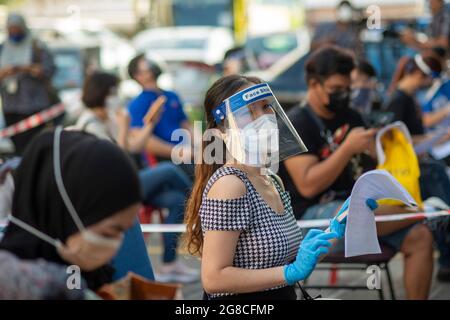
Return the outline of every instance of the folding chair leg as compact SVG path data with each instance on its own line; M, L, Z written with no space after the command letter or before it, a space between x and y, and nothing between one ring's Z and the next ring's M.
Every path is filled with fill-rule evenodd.
M379 289L377 289L379 296L379 300L384 300L384 296L383 289L381 288Z
M388 265L387 263L384 268L387 276L387 278L389 287L391 298L392 300L396 300L395 291L394 293L394 288L390 272Z
M384 295L383 288L382 280L380 277L380 289L377 289L379 296L379 300L386 300L384 299ZM386 265L384 264L377 264L377 266L381 269L385 269Z

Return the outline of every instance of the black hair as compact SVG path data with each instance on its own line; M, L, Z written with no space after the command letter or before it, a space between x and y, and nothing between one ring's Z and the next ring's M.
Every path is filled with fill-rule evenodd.
M225 52L223 60L225 60L231 58L239 57L239 58L244 56L244 47L240 46L237 46L230 49Z
M439 46L437 46L432 48L432 52L437 55L440 59L445 59L447 52L446 48Z
M376 71L372 64L370 64L367 60L361 59L356 62L356 66L355 69L361 73L366 75L370 78L375 78L377 75Z
M146 58L144 53L143 55L143 53L136 56L129 62L128 67L128 75L129 75L131 79L135 79L135 76L138 71L139 60L140 62L141 60L142 59L146 59L149 66L150 70L152 73L155 80L155 82L162 73L162 70L157 63Z
M414 57L404 56L400 58L388 89L388 95L392 94L397 87L399 82L406 76L421 70L415 61ZM422 58L425 64L430 68L433 73L440 74L442 71L442 65L438 59L435 54L423 54Z
M341 74L339 75L349 76L355 65L352 53L346 50L336 46L324 46L313 52L306 62L305 65L306 80L307 82L312 79L316 79L320 81L323 81L335 74Z
M131 60L128 65L128 74L130 78L134 79L135 76L138 70L138 65L140 60L145 57L145 54L140 54L131 59Z
M442 71L442 66L440 62L435 55L431 55L430 54L426 55L422 55L422 58L425 64L430 68L433 73L440 74ZM404 71L403 75L410 74L411 74L417 71L417 70L421 70L415 61L415 57L410 57L404 67Z
M107 96L111 93L111 89L117 86L119 81L118 77L112 74L100 71L96 71L87 77L84 83L82 95L82 100L84 104L87 108L104 107L106 103Z
M340 8L343 6L348 6L353 9L354 9L354 8L351 2L347 0L344 0L340 2L337 7Z

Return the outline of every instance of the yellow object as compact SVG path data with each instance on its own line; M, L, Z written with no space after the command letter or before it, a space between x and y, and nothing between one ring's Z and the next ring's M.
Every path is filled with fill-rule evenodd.
M248 19L247 4L247 0L232 0L233 11L234 29L234 35L236 43L242 45L245 43L247 36Z
M378 164L377 169L382 169L386 170L394 176L399 182L411 195L417 203L418 207L422 207L423 202L421 197L419 181L420 171L418 160L411 143L399 128L392 128L381 137L381 143L385 154L384 163ZM402 205L402 203L396 200L380 200L378 204L398 205Z

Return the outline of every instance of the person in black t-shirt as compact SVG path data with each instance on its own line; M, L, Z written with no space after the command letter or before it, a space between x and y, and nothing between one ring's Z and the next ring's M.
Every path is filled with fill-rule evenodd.
M405 123L411 133L414 144L428 139L432 139L433 134L425 135L421 109L414 96L420 88L431 84L434 77L438 77L442 70L442 64L435 56L428 54L425 54L403 59L399 64L391 85L391 89L395 89L387 106L387 110L395 113L394 121L401 121ZM445 162L436 160L426 156L419 158L420 172L420 188L422 198L438 197L450 206L450 181L447 175ZM450 251L449 232L436 227L433 231L436 242L440 252L439 261L439 269L437 275L438 280L448 282L450 282ZM440 140L443 142L450 139L450 129L447 135ZM439 116L438 110L434 116Z
M363 120L359 113L349 108L350 90L350 74L354 66L353 58L346 52L336 47L327 47L317 51L306 64L307 81L309 86L305 105L291 109L288 115L295 129L302 133L302 138L309 152L287 159L280 168L280 173L287 187L291 192L294 211L297 219L305 215L310 218L318 218L333 214L350 194L355 180L362 172L359 164L362 153L374 146L375 129L365 129Z
M345 198L349 196L357 176L362 173L354 163L365 154L375 154L374 150L376 129L366 129L360 115L349 108L350 74L354 66L352 55L336 47L325 47L314 52L305 64L308 87L305 106L295 107L288 115L295 128L302 133L301 137L309 151L286 159L280 167L279 173L285 183L286 190L290 192L293 206L298 219L328 219L336 215ZM386 223L377 227L380 242L390 246L404 254L404 276L406 299L427 299L432 275L433 255L433 236L425 224L408 221ZM391 212L402 212L399 208L380 205L375 214L385 214ZM334 251L344 248L341 240L334 246Z
M351 109L346 110L337 114L331 119L323 118L313 113L312 107L308 104L292 108L287 114L296 130L301 130L302 134L302 139L309 151L298 157L307 156L318 160L318 162L326 160L339 148L344 144L344 138L355 128L357 128L353 134L365 132L363 119L358 112ZM350 194L357 177L362 173L361 160L361 155L353 157L348 153L349 157L338 159L346 162L337 175L335 179L329 182L329 186L311 197L300 192L294 192L292 199L292 203L297 218L299 218L311 207L324 202L327 207L330 201L337 200L333 208L338 208L340 205ZM288 164L281 166L280 172L289 190L296 190L295 177L293 180L289 174L289 159ZM290 161L295 164L297 156ZM328 143L328 139L332 140L332 143ZM344 145L344 149L348 147ZM374 162L372 162L374 168Z
M423 87L431 85L434 77L438 77L442 70L442 65L440 61L431 55L427 55L423 56L418 54L417 56L402 59L394 76L390 86L393 91L386 107L387 111L394 112L394 121L400 121L404 122L413 137L416 141L423 139L424 131L421 108L415 98L415 94Z

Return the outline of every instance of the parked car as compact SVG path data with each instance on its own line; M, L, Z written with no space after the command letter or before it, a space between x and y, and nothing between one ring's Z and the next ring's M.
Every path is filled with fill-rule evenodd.
M267 69L281 58L293 50L299 47L305 46L305 43L309 43L309 37L306 32L306 30L294 31L280 32L255 36L250 36L246 42L244 47L247 57L247 62L250 68L254 70Z

